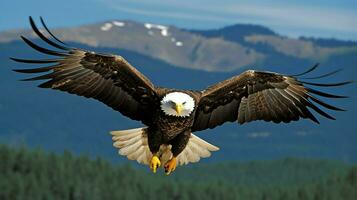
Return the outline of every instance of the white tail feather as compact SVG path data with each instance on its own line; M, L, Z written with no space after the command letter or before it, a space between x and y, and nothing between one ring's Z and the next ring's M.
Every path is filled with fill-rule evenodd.
M143 128L139 128L127 130L117 131L113 131L110 133L114 136L112 138L114 142L113 146L119 149L119 154L125 156L130 160L135 160L139 163L149 165L152 157L148 144L147 131L147 127ZM187 145L185 149L177 156L177 160L179 165L185 165L189 163L193 163L198 162L201 158L205 158L210 156L212 151L218 151L219 148L205 141L191 133L191 135ZM160 149L158 153L160 159L163 164L162 166L172 158L171 145L161 145Z
M203 140L195 135L191 133L191 136L188 143L183 151L178 155L177 159L179 164L182 165L187 164L191 162L192 163L198 162L201 158L205 158L210 156L211 155L210 151L217 151L220 149L219 148Z

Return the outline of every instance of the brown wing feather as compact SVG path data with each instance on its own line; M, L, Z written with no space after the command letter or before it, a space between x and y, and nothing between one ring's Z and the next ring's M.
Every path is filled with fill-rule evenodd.
M97 99L131 119L140 120L146 123L146 119L150 118L149 116L157 101L157 96L153 84L143 75L132 66L122 57L113 55L97 54L96 53L69 47L58 44L48 39L40 32L31 18L30 19L31 25L37 35L50 45L61 51L59 52L43 48L38 46L29 40L23 37L25 42L30 46L43 53L58 56L60 58L48 60L28 60L13 58L12 59L18 62L30 63L34 64L49 63L55 63L54 65L39 68L15 70L15 71L25 73L36 73L49 72L51 73L24 80L48 80L38 87L49 88L64 91L84 97Z
M200 101L198 105L194 123L192 131L197 131L215 127L229 121L237 121L241 124L257 120L271 121L277 123L283 122L287 123L291 121L296 121L302 118L308 118L317 123L319 123L315 116L310 112L308 108L312 109L321 115L330 119L335 119L323 111L311 102L310 99L316 103L326 108L333 110L341 110L322 101L313 96L312 93L322 96L332 98L343 98L343 96L332 95L308 88L302 82L298 81L296 77L292 76L287 76L276 73L268 72L263 72L248 70L248 71L212 86L203 91ZM347 84L351 82L344 82L335 84L319 84L319 86L337 86ZM318 66L316 65L307 73L314 70Z

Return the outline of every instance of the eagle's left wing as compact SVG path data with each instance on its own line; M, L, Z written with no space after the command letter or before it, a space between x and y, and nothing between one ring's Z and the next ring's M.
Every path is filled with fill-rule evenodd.
M151 120L152 110L156 107L158 95L154 86L148 79L131 65L122 57L117 55L101 54L67 46L53 35L48 29L41 18L41 21L48 34L52 36L57 42L46 37L36 26L30 16L30 23L35 33L45 42L57 50L52 50L39 46L23 36L22 38L29 46L44 54L55 56L55 58L43 60L28 60L16 58L12 58L14 61L33 64L50 64L50 65L32 69L18 69L17 72L34 74L45 73L33 78L25 79L26 80L47 80L38 86L42 88L49 88L63 91L85 97L95 99L102 102L113 109L132 119L141 121L145 124L149 124L147 120Z
M192 131L197 131L215 127L228 121L232 122L237 121L241 124L256 120L272 121L276 123L285 122L296 121L300 118L308 118L317 123L320 123L309 110L310 108L326 118L335 119L312 103L312 101L326 108L333 110L341 111L342 109L332 106L316 98L313 94L330 98L343 98L345 97L326 93L306 87L305 85L326 86L338 86L350 83L350 81L340 83L330 84L308 83L299 80L295 77L308 73L318 67L316 65L306 72L295 76L288 76L276 73L249 70L237 76L219 83L208 88L202 92L202 96L198 105L194 123ZM337 71L321 76L315 78L325 77L333 74Z

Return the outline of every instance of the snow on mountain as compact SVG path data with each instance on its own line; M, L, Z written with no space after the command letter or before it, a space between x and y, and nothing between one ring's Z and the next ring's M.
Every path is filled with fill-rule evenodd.
M120 27L124 27L125 25L125 23L120 21L115 21L111 22L104 23L104 25L103 25L99 28L103 31L107 31L111 30L111 28L115 26Z
M146 23L144 25L147 29L151 30L149 29L159 29L161 31L161 35L165 37L167 37L169 35L168 31L169 27L167 26L160 25L156 24Z
M105 23L102 27L101 25L101 30L104 31L109 31L112 27L113 25L110 23Z

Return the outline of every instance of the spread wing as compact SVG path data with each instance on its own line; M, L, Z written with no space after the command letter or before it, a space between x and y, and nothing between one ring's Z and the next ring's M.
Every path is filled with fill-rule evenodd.
M307 118L317 123L319 123L315 117L309 110L309 108L323 116L330 119L335 119L314 104L315 103L328 109L340 111L343 110L328 104L318 99L315 95L331 98L344 98L344 96L339 96L322 92L305 86L306 85L323 86L327 87L344 85L350 83L350 81L332 84L324 84L303 82L298 80L296 76L304 75L316 69L318 65L316 65L306 72L298 75L288 76L276 73L268 72L262 72L249 70L239 75L212 86L203 91L201 99L198 105L195 120L192 131L197 131L215 127L228 121L232 122L237 121L241 124L256 120L272 121L276 123L285 122L296 121L302 118ZM335 71L315 78L314 79L325 77L339 72Z
M25 79L26 81L41 80L47 80L38 86L42 88L50 88L67 92L89 98L93 98L100 101L126 116L132 119L142 121L146 124L146 119L148 119L154 104L157 97L153 84L143 75L132 66L121 56L101 54L84 50L69 47L54 36L48 29L41 18L42 24L52 38L52 40L46 37L36 26L30 16L30 23L35 33L44 41L57 50L52 50L41 47L22 36L22 39L31 47L44 54L55 56L53 59L39 60L29 60L14 58L11 59L18 62L34 64L47 64L47 66L33 69L19 69L13 71L24 73L38 73L49 72L33 78Z

